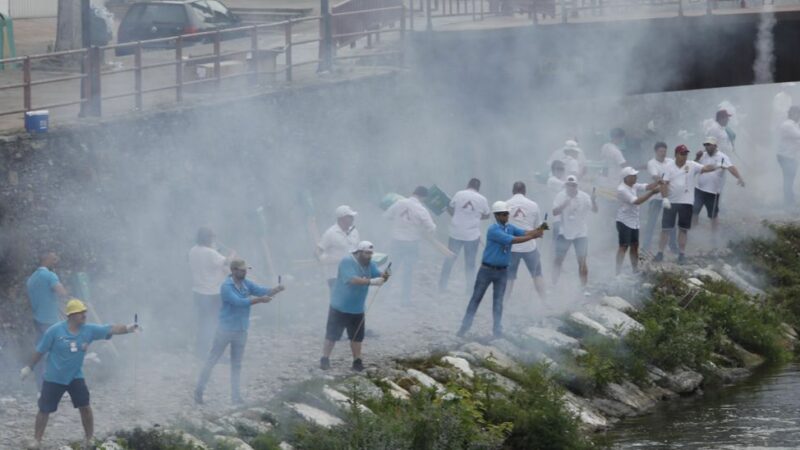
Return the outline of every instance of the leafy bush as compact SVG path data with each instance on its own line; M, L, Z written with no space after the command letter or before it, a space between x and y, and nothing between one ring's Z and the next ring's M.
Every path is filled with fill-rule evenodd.
M117 441L120 446L126 449L137 450L196 450L197 447L186 442L181 435L166 433L155 429L145 430L138 427L131 431L121 431L116 433Z
M281 442L279 438L273 434L269 433L262 433L257 436L249 443L254 450L279 450L280 442Z

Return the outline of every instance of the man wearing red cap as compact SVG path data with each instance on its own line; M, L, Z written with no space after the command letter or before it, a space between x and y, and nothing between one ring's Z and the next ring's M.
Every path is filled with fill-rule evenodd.
M662 195L664 199L664 212L662 216L662 231L659 244L659 251L654 259L656 261L663 261L663 251L666 246L671 230L676 226L676 219L679 228L678 239L679 253L678 264L685 263L685 252L688 230L691 228L695 189L698 175L716 170L716 166L704 166L697 162L688 160L689 149L682 144L675 147L675 160L671 163L666 165L662 188Z
M722 153L730 154L734 153L734 149L735 133L728 128L729 120L732 114L725 109L719 109L716 114L714 122L709 127L706 131L706 136L712 137L716 139L718 148Z

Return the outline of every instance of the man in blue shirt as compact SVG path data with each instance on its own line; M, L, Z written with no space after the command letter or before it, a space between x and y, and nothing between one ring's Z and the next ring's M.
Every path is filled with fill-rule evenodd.
M36 342L38 343L44 334L52 325L61 320L61 303L59 299L66 300L68 293L53 270L60 259L55 252L48 251L40 255L40 265L27 280L26 287L33 314L33 321L37 333ZM41 390L43 380L44 364L34 366L38 389Z
M271 301L273 296L286 289L281 285L271 289L254 283L246 278L248 268L245 261L241 259L234 259L230 264L231 275L221 284L220 293L222 304L220 311L218 326L208 358L199 378L194 394L195 403L203 404L203 393L208 382L213 368L226 349L230 344L231 388L232 403L237 404L244 403L240 393L240 378L243 355L247 337L251 306L260 303L267 303Z
M545 228L541 227L526 231L508 223L509 217L509 209L505 201L496 201L491 208L497 222L488 228L487 233L486 246L483 253L482 263L477 275L472 296L463 319L461 327L457 334L460 338L468 331L472 324L475 314L484 295L490 284L493 284L493 318L494 322L493 331L496 337L502 337L502 322L503 300L507 279L507 268L511 259L511 245L523 243L542 236Z
M79 409L87 444L91 442L94 428L92 410L90 406L90 396L81 368L90 343L96 340L110 339L112 335L125 334L138 330L138 325L105 325L86 323L86 314L87 308L84 303L77 299L72 299L66 304L67 320L56 323L49 328L37 344L36 351L29 365L20 370L20 375L23 380L32 372L32 367L47 353L47 361L41 393L38 401L39 411L36 417L34 438L40 446L50 413L55 412L64 393L69 392L74 407Z
M330 362L329 358L336 342L340 339L346 328L350 344L353 358L352 371L362 371L364 367L361 357L361 349L364 336L365 320L365 304L369 286L382 286L390 275L388 270L381 273L375 263L371 261L374 250L373 244L368 241L361 241L353 253L344 257L339 263L337 276L331 296L330 305L326 328L326 336L320 366L324 371L330 368Z

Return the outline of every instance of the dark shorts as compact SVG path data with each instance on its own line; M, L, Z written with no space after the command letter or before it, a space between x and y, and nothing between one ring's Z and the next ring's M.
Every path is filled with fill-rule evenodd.
M527 268L532 278L533 277L541 277L542 273L541 260L539 251L536 248L534 251L528 252L512 252L510 263L508 267L508 273L507 277L512 280L517 278L517 272L521 261L524 261Z
M348 339L357 342L362 342L364 338L364 333L366 325L364 320L365 316L364 313L356 314L342 312L330 307L326 327L326 340L333 341L338 341L341 337L344 330L347 330Z
M703 191L696 188L695 187L694 196L693 214L698 215L705 206L709 218L714 218L718 216L719 212L719 208L720 194L715 194Z
M556 258L563 258L566 254L571 246L575 246L576 257L580 259L586 258L588 253L588 238L586 237L578 238L570 240L566 239L563 235L559 235L556 240Z
M623 223L617 220L616 226L618 233L618 241L620 247L627 247L639 244L639 229L634 229L629 227Z
M674 228L677 220L677 224L680 229L689 230L691 227L693 205L689 204L672 204L670 209L663 209L662 220L662 229L666 230L670 230Z
M69 385L65 385L44 381L38 403L40 411L48 414L56 411L59 403L65 392L69 393L72 403L75 408L80 408L88 406L90 402L90 394L84 379L81 378L72 380Z

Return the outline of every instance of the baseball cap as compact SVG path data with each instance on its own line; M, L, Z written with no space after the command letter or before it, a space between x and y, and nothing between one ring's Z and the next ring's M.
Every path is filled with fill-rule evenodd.
M675 147L675 154L684 153L690 153L689 149L684 145L682 144Z
M711 136L707 136L703 141L703 145L709 144L713 145L717 145L717 141L715 137Z
M374 245L369 241L362 241L358 243L358 244L353 252L353 253L358 252L370 252L370 253L374 251Z
M716 114L717 114L718 118L720 116L725 116L730 117L733 115L730 113L725 109L719 109Z
M637 170L632 167L628 166L628 167L623 168L621 172L621 177L624 178L628 176L635 175L639 173Z
M568 176L565 183L570 184L578 184L577 178L573 175L569 175L571 176Z
M571 139L566 141L564 145L563 150L571 150L580 151L577 141Z
M337 207L335 211L335 214L337 218L341 218L347 216L356 216L358 213L352 209L352 208L347 205L342 205L338 207Z

